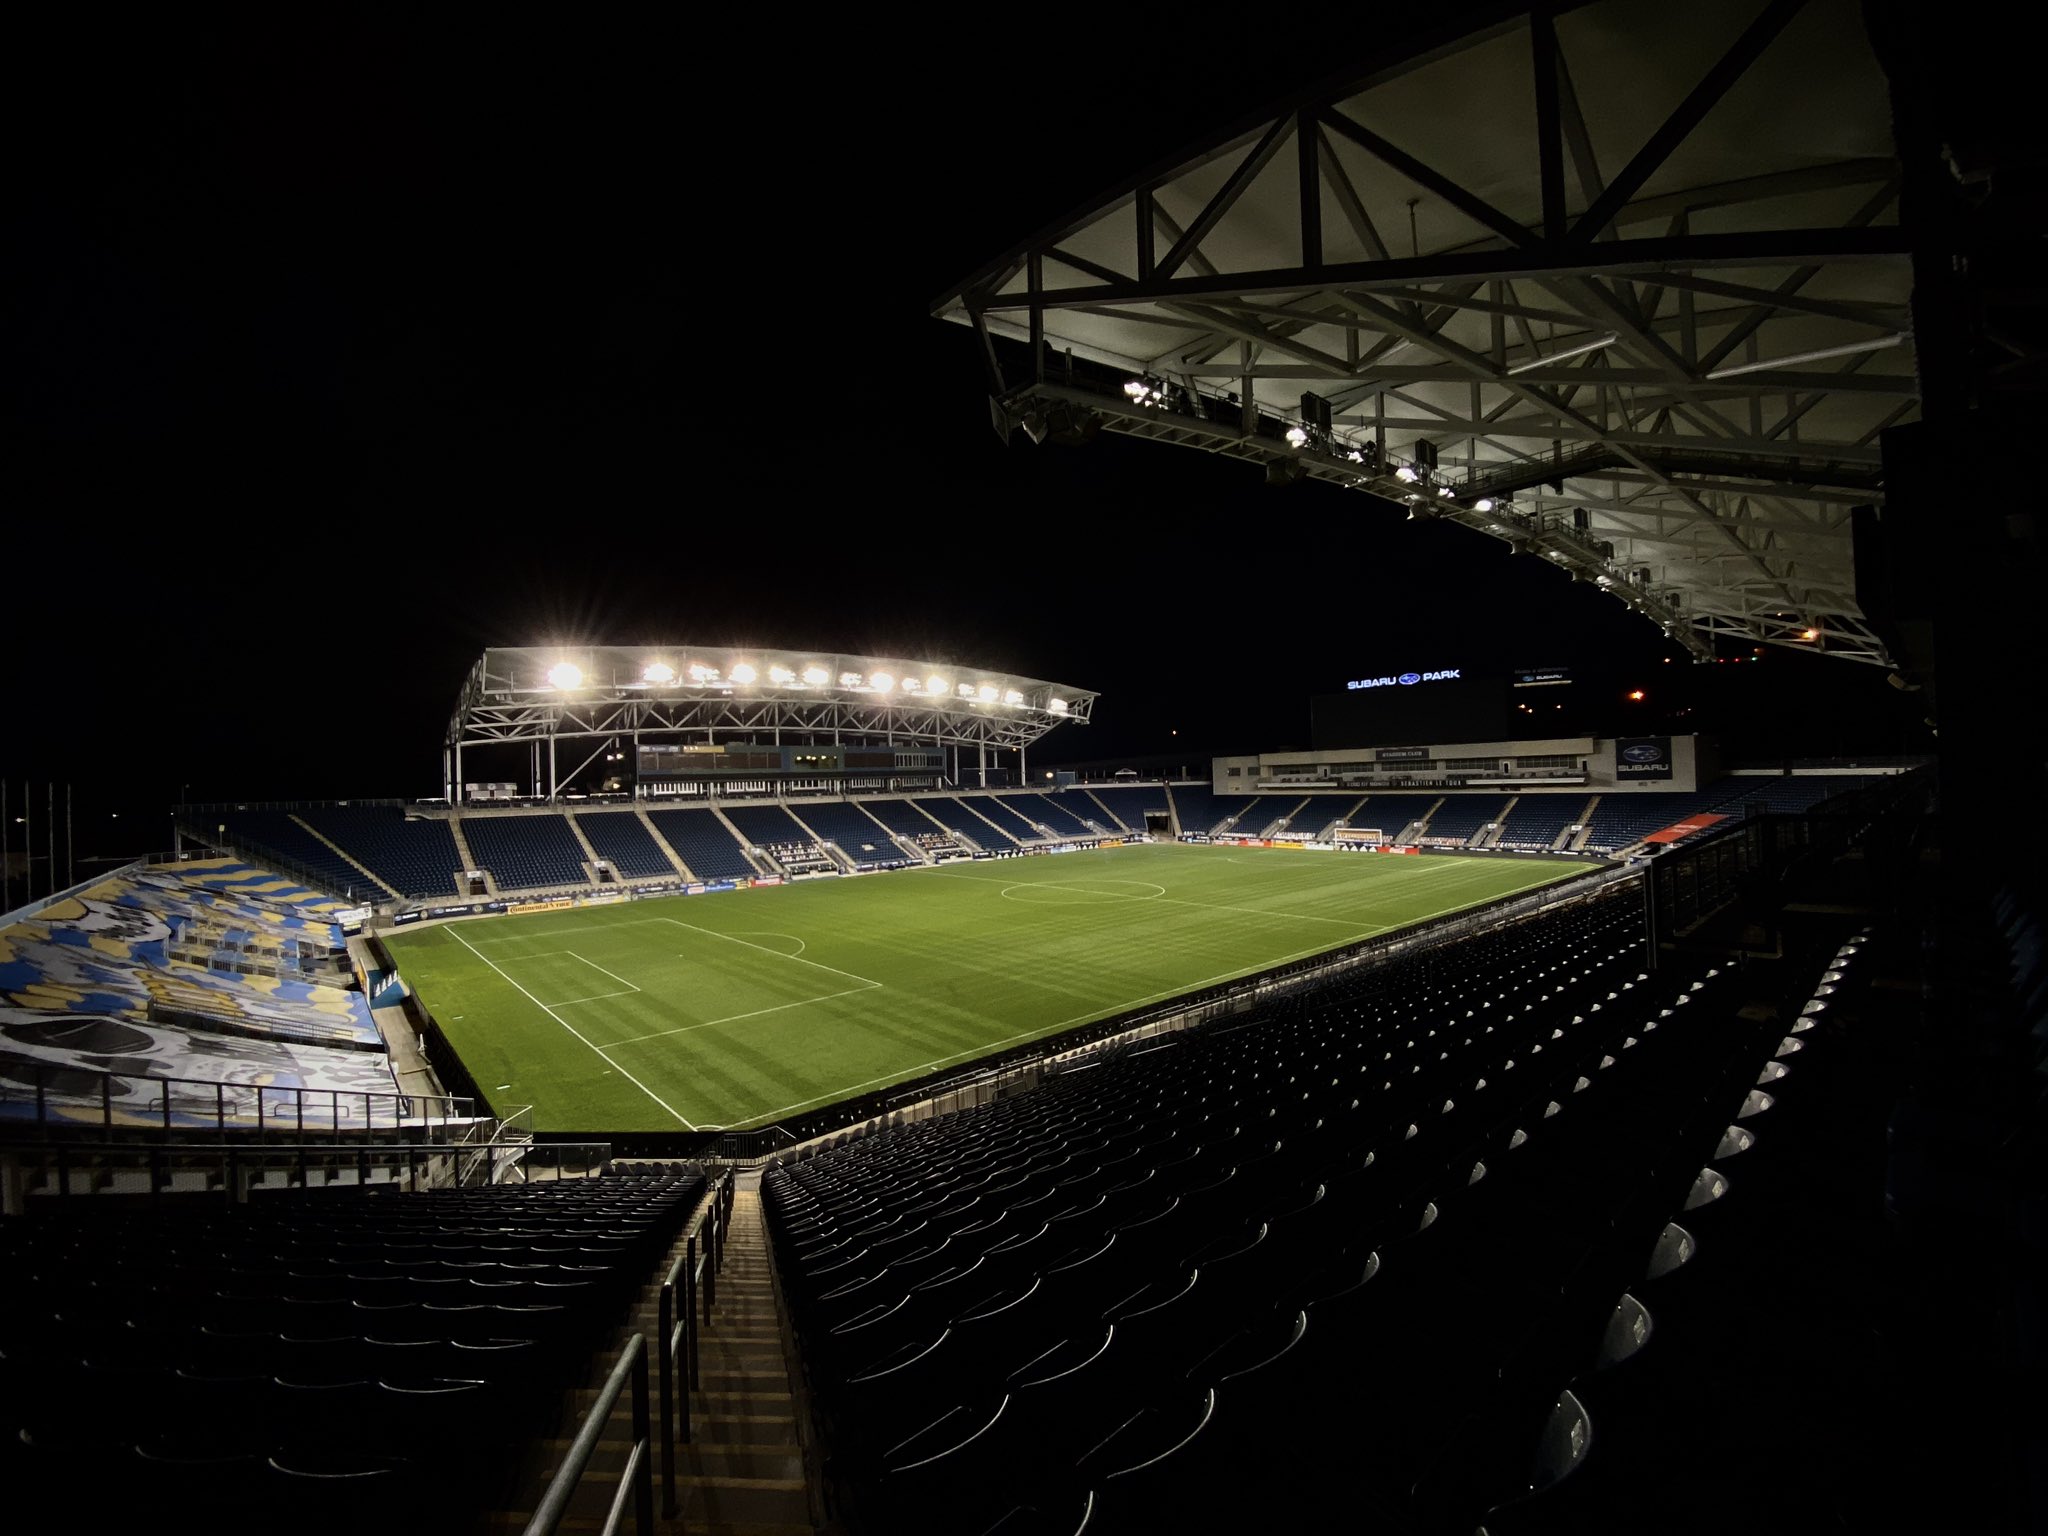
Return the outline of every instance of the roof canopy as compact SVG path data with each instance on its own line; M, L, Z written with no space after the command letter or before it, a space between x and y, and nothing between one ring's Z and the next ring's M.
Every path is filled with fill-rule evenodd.
M1368 61L1127 179L1109 193L1001 255L936 301L934 314L1036 345L1021 371L988 346L998 431L1081 437L1101 427L1266 463L1270 477L1328 479L1464 523L1598 582L1703 657L1717 633L1889 663L1854 599L1850 509L1882 501L1878 432L1917 412L1907 258L1886 86L1852 0L1760 0L1680 8L1659 0L1604 0L1579 6L1497 6L1477 30L1431 33L1427 24L1372 28Z

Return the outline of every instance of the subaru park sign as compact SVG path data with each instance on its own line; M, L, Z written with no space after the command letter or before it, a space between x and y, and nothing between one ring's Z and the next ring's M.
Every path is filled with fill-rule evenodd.
M1391 686L1411 686L1420 683L1461 679L1461 669L1444 669L1424 672L1405 672L1401 674L1351 680L1346 683L1347 690L1357 690Z
M1617 780L1669 780L1672 776L1671 746L1669 736L1617 739L1615 749L1615 772Z

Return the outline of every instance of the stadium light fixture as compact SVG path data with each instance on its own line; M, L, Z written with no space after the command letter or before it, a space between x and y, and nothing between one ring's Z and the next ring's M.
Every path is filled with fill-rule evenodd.
M701 685L716 680L719 675L718 669L703 663L695 663L688 668L688 675L693 681Z
M902 691L908 693L916 693L922 690L922 685L920 680L913 676L902 678L900 685Z
M750 664L742 662L733 666L730 675L733 682L744 685L753 683L756 679L757 675L756 669Z
M1421 479L1421 473L1410 465L1403 464L1395 470L1395 478L1404 483L1415 483Z
M1448 486L1439 486L1437 489L1437 495L1441 498L1449 499L1454 497L1455 492Z
M839 687L847 689L856 689L862 686L862 675L856 672L846 671L839 675Z
M1474 509L1479 512L1486 513L1493 511L1495 506L1494 499L1487 497L1480 497L1474 504Z
M1123 386L1124 393L1130 398L1137 400L1143 399L1149 392L1148 386L1140 380L1127 380Z
M975 691L972 685L963 682L957 686L958 697L970 699L974 697Z
M1533 357L1511 367L1506 370L1507 375L1511 376L1597 351L1615 344L1619 338L1617 333L1610 332L1602 336L1541 356Z
M947 692L949 686L946 680L936 675L930 675L925 680L925 687L928 692L936 694L943 694Z
M1021 706L1024 701L1021 691L1012 689L1005 692L1003 696L1003 702L1009 706Z
M1306 446L1309 439L1307 431L1299 426L1291 426L1284 435L1290 446L1298 450Z
M674 669L664 662L656 661L646 665L643 670L643 681L655 684L665 684L673 681L676 675Z
M1862 341L1809 350L1762 360L1723 367L1708 372L1704 377L1709 380L1717 380L1765 370L1881 350L1900 345L1911 339L1908 334L1902 332Z
M823 686L829 679L829 672L823 667L815 664L805 669L802 676L804 682L812 686Z
M1055 714L1065 714L1069 707L1068 702L1063 698L1055 696L1048 700L1048 709Z
M1814 627L1809 627L1801 631L1799 638L1804 641L1810 642L1817 641L1820 636L1820 631Z
M780 686L786 686L795 680L796 675L792 669L779 664L771 665L769 674L771 682Z
M585 679L581 668L571 662L563 661L552 666L546 675L551 686L562 691L571 691L580 687Z
M892 674L885 672L872 674L869 680L871 688L877 693L889 693L895 686L895 679Z
M976 692L979 699L985 702L993 702L998 696L999 691L994 684L984 683L978 686Z
M1630 691L1627 696L1628 700L1632 702L1640 703L1646 701L1646 692L1642 689L1638 688Z

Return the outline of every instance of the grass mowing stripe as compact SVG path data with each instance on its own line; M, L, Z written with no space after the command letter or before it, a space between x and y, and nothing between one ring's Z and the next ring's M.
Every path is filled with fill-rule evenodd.
M572 1035L605 1060L657 1104L686 1127L694 1131L697 1127L607 1055L604 1049L597 1046L554 1012L552 1008L535 997L451 927L451 934L461 943L512 986L532 1001Z

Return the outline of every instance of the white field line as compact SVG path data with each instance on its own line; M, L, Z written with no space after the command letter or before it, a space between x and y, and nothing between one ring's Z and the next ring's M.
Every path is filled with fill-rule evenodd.
M550 1007L537 998L473 945L452 924L447 929L454 937L566 1030L595 1053L686 1128L696 1131L698 1127L611 1058L604 1049L596 1045Z
M797 1000L783 1004L722 1017L717 1019L657 1032L612 1043L609 1048L614 1049L627 1045L645 1042L809 1005L874 989L881 984L869 984L815 997Z
M565 1000L558 1000L544 1006L553 1007L567 1006L636 994L641 989L633 988L627 991L616 991ZM619 1042L613 1042L614 1046Z
M1471 903L1462 902L1394 924L1381 924L1362 930L1347 940L1315 945L1289 954L1122 1002L934 1059L896 1073L887 1074L754 1115L719 1129L743 1128L828 1099L846 1096L871 1086L912 1077L965 1056L983 1055L1010 1043L1044 1035L1162 999L1288 963L1296 959L1464 909ZM1516 895L1545 882L1536 882L1503 895Z
M665 922L696 932L723 939L799 964L810 966L867 986L880 987L883 983L807 959L799 955L790 955L730 934L690 924L671 918L651 920ZM782 935L789 938L795 935Z

